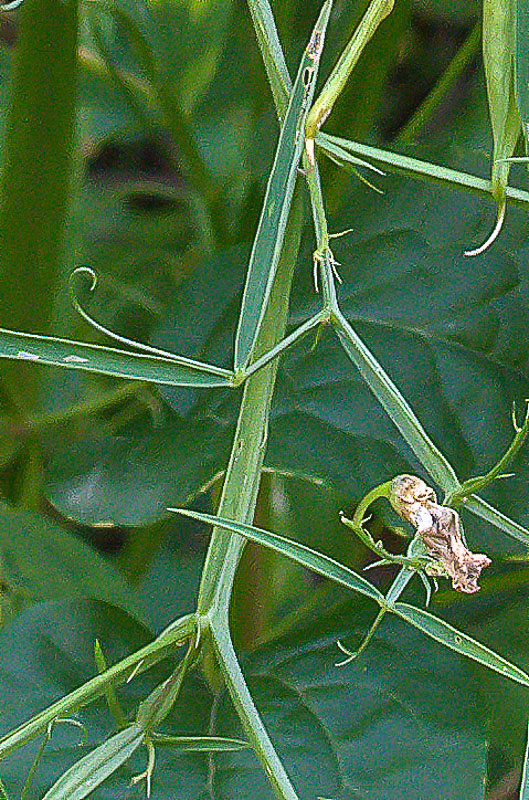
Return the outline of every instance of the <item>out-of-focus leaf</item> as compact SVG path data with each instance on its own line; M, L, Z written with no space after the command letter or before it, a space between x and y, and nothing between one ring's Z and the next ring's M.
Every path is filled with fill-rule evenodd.
M214 474L224 467L229 454L232 432L231 426L216 424L213 420L197 419L193 424L189 421L175 422L158 430L138 431L135 435L89 438L54 454L49 470L48 496L51 502L63 513L83 521L87 524L106 523L129 526L149 524L167 515L166 509L173 497L180 497L184 503L196 496L202 486L210 481Z
M12 508L3 502L0 506L0 560L2 576L8 583L17 606L31 601L59 597L89 597L105 600L129 609L133 609L130 592L124 580L116 569L102 556L73 533L69 533L38 514Z

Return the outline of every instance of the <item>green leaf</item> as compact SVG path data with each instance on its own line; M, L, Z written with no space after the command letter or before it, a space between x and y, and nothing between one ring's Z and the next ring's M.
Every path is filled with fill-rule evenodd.
M398 620L386 619L362 660L343 669L333 666L340 654L335 644L338 638L348 644L359 641L372 621L373 611L356 602L336 603L336 595L315 608L296 630L251 655L243 669L260 712L301 797L340 797L351 800L358 791L381 800L424 800L425 796L449 800L482 800L487 743L473 686L464 661L446 649L438 646ZM23 613L5 634L0 634L2 730L21 714L29 716L51 699L71 690L84 676L93 673L93 640L99 637L112 660L145 644L147 633L128 617L97 604L47 604ZM161 745L157 751L152 794L161 800L173 800L176 792L187 800L198 800L207 793L215 800L272 800L272 791L252 751L183 754ZM209 728L213 737L241 738L241 730L226 692L214 701L201 680L190 676L184 685L181 702L166 721L163 735L203 737ZM34 780L33 795L41 798L56 779L78 759L110 736L113 722L101 703L81 710L77 716L87 728L88 742L79 747L79 730L57 725ZM145 769L145 755L141 751L94 794L94 800L105 800L126 794L132 777ZM2 775L10 796L18 796L32 758L31 745L2 760ZM142 674L118 691L129 714L161 676ZM13 692L17 693L19 708L13 708Z
M187 503L225 466L228 456L233 428L207 419L199 418L195 420L173 420L168 424L157 429L150 426L139 428L131 435L87 437L54 453L48 468L47 494L53 505L63 513L87 524L107 524L133 526L149 524L167 516L167 506L174 502ZM207 442L207 449L203 450L203 442Z
M529 686L529 675L472 638L457 630L447 623L423 610L407 604L398 602L394 605L392 610L398 615L427 635L449 648L474 660L522 685Z
M153 734L153 742L158 746L165 746L170 747L179 752L228 752L241 750L249 747L248 743L239 739L232 739L224 737L206 736L201 737L183 736L168 736L161 734Z
M327 599L324 607L315 608L297 630L255 653L244 666L245 675L260 712L300 796L353 799L359 795L387 800L421 800L425 797L441 797L445 800L482 799L485 742L467 670L449 651L427 647L414 630L388 618L363 658L343 669L333 666L340 656L336 641L360 641L373 617L356 603L338 604ZM272 794L253 759L243 751L226 758L226 774L220 769L213 787L217 794L226 797L272 799ZM215 732L232 735L241 729L223 702ZM452 702L455 693L459 702Z
M287 111L292 84L279 38L274 17L268 0L249 0L248 5L251 14L257 40L260 48L268 79L278 114L283 118Z
M287 540L270 532L245 524L235 522L211 515L184 509L169 509L178 513L230 531L257 543L262 544L280 553L322 576L353 589L368 597L379 601L383 601L383 595L371 584L366 580L332 559L320 553L314 551L296 542Z
M229 371L193 361L176 355L171 359L145 355L113 348L51 337L0 329L0 358L12 359L20 361L102 374L135 380L144 380L159 384L203 387L225 386L230 384L231 375Z
M529 9L527 3L523 0L519 0L514 4L516 17L515 23L516 29L515 39L516 43L515 66L515 79L516 83L515 88L517 107L522 121L522 125L524 136L527 142L529 135L529 48L528 44L529 38Z
M240 369L246 365L251 356L265 313L280 257L297 175L297 170L304 145L303 126L314 95L319 63L319 52L315 58L310 41L300 64L283 125L268 182L261 215L250 258L235 345L235 370ZM328 1L323 7L314 31L322 48L329 14L332 3Z
M144 735L144 731L137 725L131 725L113 736L82 758L66 771L46 793L43 800L82 800L125 763L142 744Z
M466 510L492 524L497 529L505 533L512 538L520 542L526 546L529 546L529 530L515 522L479 497L475 496L471 496L466 502L464 506Z
M77 536L64 530L38 514L13 508L0 502L0 560L2 576L8 583L16 605L21 606L32 600L49 599L59 597L88 597L108 601L132 611L134 607L127 584L115 567L96 551ZM46 569L43 569L42 557L45 551Z
M387 373L382 370L378 362L344 317L340 315L337 319L336 330L339 339L345 351L406 441L421 465L432 479L446 491L455 490L459 484L456 474L448 461L430 439L406 400L399 391Z
M356 232L333 243L344 282L340 292L344 313L414 411L429 436L464 478L485 472L505 450L512 438L511 405L529 396L529 382L524 372L527 359L527 255L525 214L513 209L502 241L480 258L480 270L470 270L461 250L475 233L476 220L489 224L487 204L474 196L393 176L385 179L387 194L376 198L369 190L355 188L348 207L331 219L331 232L345 229L354 221ZM311 334L282 357L265 466L329 485L353 506L369 488L402 472L422 472L415 457L332 335L323 329L315 351ZM235 420L237 394L220 391L200 395L181 389L162 390L178 417L155 430L148 426L97 443L85 436L78 445L65 441L49 469L49 488L54 503L65 513L84 520L113 519L135 524L162 514L165 506L183 505L181 484L187 497L224 468L223 450L215 443L228 440ZM173 311L165 316L152 339L152 344L202 360L230 363L237 294L241 289L245 247L228 250L203 265L172 297ZM529 500L526 489L528 465L523 457L513 466L517 477L498 482L488 490L487 501L520 524L529 522ZM310 244L302 255L291 311L293 329L314 315L320 303L313 293ZM507 539L463 510L472 549L505 554ZM208 442L208 476L190 452L184 430L189 425L189 442ZM422 210L420 231L415 214L419 204ZM95 488L90 484L92 474L99 476ZM128 469L123 462L129 451ZM391 231L383 219L391 219Z
M315 141L324 151L356 166L361 166L357 160L369 163L373 162L377 166L386 168L390 171L400 173L412 177L466 190L482 196L492 195L492 186L490 181L470 173L457 170L424 160L421 160L387 150L378 148L320 132ZM515 204L529 206L529 192L511 187L506 187L506 197Z
M524 563L504 565L488 581L484 581L480 592L472 603L451 603L452 608L447 608L443 600L443 615L455 624L464 626L465 631L529 673L529 650L526 632L527 612L527 570ZM504 757L519 762L526 743L528 711L527 690L525 686L513 681L505 681L502 675L483 668L478 664L474 664L475 684L480 696L480 702L489 720L490 746Z

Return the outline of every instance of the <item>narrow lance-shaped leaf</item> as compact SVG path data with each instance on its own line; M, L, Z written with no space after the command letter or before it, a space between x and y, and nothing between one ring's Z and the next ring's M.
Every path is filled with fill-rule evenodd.
M509 536L514 539L529 547L529 530L528 530L505 515L476 495L473 495L465 502L464 509L468 511L490 523Z
M173 736L153 733L151 735L153 742L156 746L164 746L169 747L179 752L231 752L246 749L250 746L249 743L242 740L223 737L205 736Z
M459 481L451 465L429 438L410 406L379 363L342 315L337 313L334 318L334 322L337 334L348 356L357 367L362 376L401 433L403 437L434 481L447 492L454 490L459 486Z
M131 725L113 736L82 758L66 771L46 793L43 800L83 800L130 758L142 743L144 738L144 731L138 725Z
M506 194L510 165L506 160L512 156L520 133L520 119L515 101L514 80L515 20L515 0L483 0L483 58L485 71L489 112L493 137L493 161L491 179L493 196L498 205L497 219L493 231L482 245L473 250L466 251L465 256L475 256L481 254L494 242L502 228L506 207Z
M254 28L273 95L275 104L280 120L282 120L287 110L292 84L280 42L278 36L274 18L269 3L261 0L248 0L248 4L251 14Z
M490 196L492 192L492 182L474 175L386 150L374 147L325 133L319 132L316 138L316 143L323 151L347 161L349 152L356 158L367 159L394 172L424 180L436 182L456 188L470 191L482 196ZM506 187L506 196L508 200L525 208L529 208L529 192L511 187ZM351 164L356 165L356 161L352 159Z
M129 352L113 348L52 337L0 329L0 358L13 359L30 363L35 363L104 374L127 379L146 381L163 385L198 387L206 388L231 385L232 375L229 371L210 365L177 356L171 359Z
M391 609L396 614L430 637L453 650L487 667L516 682L529 687L529 675L491 650L437 617L414 606L399 602L394 604Z
M328 20L332 3L328 0L323 7L300 65L280 135L249 263L235 345L235 369L239 370L245 366L251 357L262 322L274 280L282 247L297 174L297 169L304 146L304 127L306 115L312 101L318 72L318 66Z
M168 509L175 512L224 529L269 548L295 561L308 569L356 591L379 602L383 602L384 598L379 590L362 577L333 559L296 542L289 540L270 532L243 523L239 523L211 515L184 509Z

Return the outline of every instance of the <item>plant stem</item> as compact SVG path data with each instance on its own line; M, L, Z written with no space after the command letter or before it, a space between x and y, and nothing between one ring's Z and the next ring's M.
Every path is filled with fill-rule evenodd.
M391 12L393 8L393 0L372 0L355 31L351 39L345 48L308 115L306 125L306 139L313 142L318 130L330 114L335 103L342 91L351 73L358 61L365 47L372 37L380 24Z
M77 31L77 0L25 0L18 14L19 27L3 157L3 166L0 190L0 316L3 325L16 329L28 329L44 333L49 326L59 277L63 271L67 221L72 191L73 167L73 137L76 113ZM10 393L20 407L27 410L35 404L41 375L34 366L2 363L2 376Z
M232 644L228 626L220 621L212 621L210 630L213 644L228 689L234 705L240 717L244 730L261 762L266 766L266 772L276 796L282 800L298 800L298 796L291 784L283 765L270 740L247 686Z
M529 433L529 405L523 425L518 429L513 410L513 419L515 427L515 435L510 445L504 454L492 468L484 475L471 478L465 481L454 491L449 494L445 500L445 504L450 505L456 508L463 503L472 494L481 491L496 480L502 477L524 444Z
M403 127L394 141L401 145L411 144L417 136L421 133L439 105L453 88L476 54L481 40L481 21L477 21L463 44L452 59L440 78L416 111Z
M246 381L234 440L217 515L242 522L251 522L254 514L268 435L269 414L279 360L274 359ZM274 284L257 343L256 354L258 358L274 348L282 339L286 326L293 269L298 251L301 228L301 200L296 192L285 236L285 243ZM197 609L199 613L208 613L214 606L218 606L220 615L227 617L234 575L244 544L242 538L228 534L224 530L214 528L202 576Z

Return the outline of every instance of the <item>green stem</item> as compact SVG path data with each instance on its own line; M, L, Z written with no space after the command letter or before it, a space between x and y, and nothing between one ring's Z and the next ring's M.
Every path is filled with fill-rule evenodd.
M220 620L216 622L212 621L210 631L213 644L225 682L246 734L256 753L266 768L266 772L276 796L281 800L298 800L298 796L293 787L281 761L269 739L268 735L244 678L230 636L228 626Z
M497 479L503 476L518 453L524 444L529 434L529 404L523 424L519 429L514 419L514 423L516 432L512 442L504 454L494 466L484 475L471 478L465 481L455 490L447 495L445 500L445 504L455 507L465 502L469 496L481 491Z
M319 172L317 164L312 167L308 162L308 158L305 154L304 161L306 176L311 202L314 226L317 244L317 249L314 255L315 263L315 275L319 274L321 279L324 308L331 313L339 310L333 271L333 257L329 244L330 239Z
M416 111L401 130L395 140L399 144L405 145L411 144L418 135L422 132L440 104L450 92L476 55L481 39L481 21L477 21L463 44L452 59L440 78Z
M254 514L268 434L269 414L279 360L275 359L248 378L245 384L236 431L218 510L218 516L250 523ZM257 358L273 349L283 338L286 325L293 270L298 250L301 227L301 205L299 195L294 198L293 205L285 237L285 244L267 309L261 328L256 348ZM235 571L243 548L243 538L234 536L219 528L214 528L202 575L198 604L198 613L208 613L213 606L219 604L223 614L227 613Z
M64 268L66 241L66 227L72 193L73 171L73 139L76 111L77 45L77 0L25 0L18 14L18 35L3 156L3 166L0 190L0 318L2 325L18 330L28 329L44 333L49 327L59 278ZM33 367L14 362L2 365L2 377L18 405L27 410L35 404L41 373Z
M351 529L357 535L367 548L371 550L380 557L392 563L404 565L417 570L423 568L425 562L418 559L391 553L385 549L381 543L375 542L371 536L363 527L363 521L370 506L379 498L385 498L389 500L390 492L392 481L389 481L375 487L369 492L364 497L357 506L352 520L347 519L342 513L341 518L342 523Z
M372 37L380 24L391 12L393 8L393 0L372 0L354 33L339 59L307 117L306 128L306 136L308 140L314 140L317 132L323 123L328 117L337 99L341 93L352 71L356 65L365 47Z

